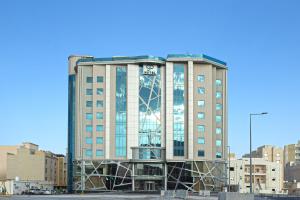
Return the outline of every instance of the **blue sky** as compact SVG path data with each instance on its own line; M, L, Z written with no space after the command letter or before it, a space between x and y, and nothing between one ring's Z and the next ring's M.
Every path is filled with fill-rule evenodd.
M299 104L300 68L299 64L300 52L300 1L295 0L285 1L264 0L238 1L197 0L193 1L66 1L24 1L2 0L0 4L0 70L1 74L0 81L0 145L7 144L11 145L29 141L39 144L41 148L59 153L65 153L67 142L67 57L71 54L84 54L100 57L119 55L141 55L148 54L163 57L170 53L203 53L227 62L229 69L228 75L229 103L229 139L232 151L240 155L248 151L249 113L267 111L271 114L262 117L258 116L253 121L253 147L265 144L283 145L296 142L300 137L300 108Z

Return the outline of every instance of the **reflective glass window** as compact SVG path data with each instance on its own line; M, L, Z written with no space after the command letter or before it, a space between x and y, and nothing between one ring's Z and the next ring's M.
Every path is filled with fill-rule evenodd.
M222 93L220 92L216 92L216 98L218 99L222 98Z
M86 95L92 95L93 94L93 90L91 89L86 89Z
M222 104L216 104L216 110L221 110L222 108Z
M184 65L182 64L174 64L173 73L173 138L174 156L184 156L184 133L185 129L184 124L184 90L185 86L184 77Z
M96 119L103 119L103 112L97 112L96 115Z
M86 83L93 83L93 77L87 77L86 79Z
M97 76L97 81L98 83L102 83L103 81L103 76Z
M86 149L85 152L85 156L88 157L92 157L92 149Z
M93 102L91 101L86 101L86 107L92 107L93 106Z
M198 87L197 90L198 94L205 94L205 88L201 87Z
M205 151L203 150L198 150L198 157L204 157L205 155Z
M139 146L144 147L161 147L161 70L159 66L155 66L155 73L152 74L144 73L144 66L142 64L139 68ZM156 157L161 152L156 152L156 150L149 151L149 149L140 149L140 154L139 159L152 159Z
M197 117L199 119L204 119L205 117L205 113L203 112L198 112Z
M221 134L222 133L222 129L220 128L216 128L216 134Z
M115 140L115 148L116 148L115 152L117 157L122 157L126 156L126 138L127 132L126 134L127 127L126 122L127 124L127 85L126 87L127 81L127 68L125 67L118 66L116 69L116 94L115 98L116 98L115 104L116 108L115 113L116 111Z
M220 147L222 145L222 141L220 140L216 140L216 146Z
M222 153L220 152L216 152L216 158L222 158Z
M97 95L102 95L103 93L103 88L97 88Z
M101 100L97 100L96 104L97 108L103 108L103 101Z
M205 101L203 100L199 100L198 99L197 104L199 107L204 107L205 105Z
M97 137L96 139L96 143L99 144L103 144L103 137Z
M205 144L205 138L201 137L198 137L198 144Z
M96 156L103 156L104 155L104 151L100 149L97 149L96 152Z
M204 82L205 80L205 76L203 75L198 75L197 78L198 82Z
M96 131L98 132L102 132L104 130L104 126L102 125L96 125Z
M222 81L218 79L216 81L216 86L221 86L222 85Z
M86 125L86 132L92 132L93 130L93 129L92 125Z
M92 138L90 137L86 137L86 144L92 144Z
M92 120L93 118L93 114L91 113L86 113L86 119L88 120Z
M197 125L197 128L198 132L205 132L205 126L203 125Z
M218 115L216 117L216 121L217 123L221 123L222 121L222 116Z

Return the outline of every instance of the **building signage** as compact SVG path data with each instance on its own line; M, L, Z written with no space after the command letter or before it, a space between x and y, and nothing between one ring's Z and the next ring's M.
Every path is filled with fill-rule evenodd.
M152 65L146 64L144 65L143 66L143 74L146 75L156 75L157 73L157 67L156 65Z

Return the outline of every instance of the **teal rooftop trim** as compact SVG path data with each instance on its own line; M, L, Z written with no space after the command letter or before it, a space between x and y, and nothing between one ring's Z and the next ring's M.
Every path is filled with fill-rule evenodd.
M83 58L78 60L77 63L82 62L91 62L112 61L117 61L134 60L151 60L164 61L162 62L166 61L165 59L161 57L157 57L148 55L142 55L140 56L119 56L103 58Z
M201 59L206 59L213 62L223 65L227 66L226 62L224 62L215 58L208 56L204 54L168 54L167 59L170 58L191 58L198 59L196 58Z
M165 58L148 55L134 56L120 56L101 58L83 58L78 60L77 63L77 64L81 62L105 62L118 61L137 60L154 60L162 62L164 62L168 59L175 58L182 58L201 59L205 59L212 62L222 65L226 66L227 65L226 62L224 62L215 58L208 56L204 54L168 54L166 60Z

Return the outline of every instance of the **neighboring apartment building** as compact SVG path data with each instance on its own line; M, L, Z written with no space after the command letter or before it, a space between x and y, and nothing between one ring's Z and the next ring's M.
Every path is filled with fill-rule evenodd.
M226 183L227 135L227 68L226 63L206 55L176 54L165 58L148 56L98 58L87 56L69 56L69 110L68 133L68 191L88 190L92 191L107 190L141 190L184 189L193 191L204 190L221 190Z
M58 188L66 188L67 184L66 184L67 182L66 177L67 179L66 162L66 158L65 156L60 154L56 154L55 156L57 160L56 171L56 181L55 186Z
M282 164L284 163L284 153L283 148L270 145L264 145L259 147L254 151L252 151L252 157L255 158L262 158L266 160L267 161L274 162ZM242 157L247 158L249 157L249 154L247 154Z
M26 142L21 145L11 146L0 146L0 180L9 180L32 181L46 181L55 185L59 177L57 175L57 169L58 161L56 155L48 151L39 150L38 145L31 143Z
M300 164L300 139L297 144L293 144L285 145L284 148L284 152L285 158L284 163L287 164L291 162L299 162Z
M279 163L267 161L263 158L253 158L252 160L253 190L254 193L263 193L267 194L269 193L273 193L277 194L282 193L282 168L281 170L282 165ZM237 190L242 193L250 193L250 158L243 158L241 159L230 159L230 183L232 187L236 185Z

